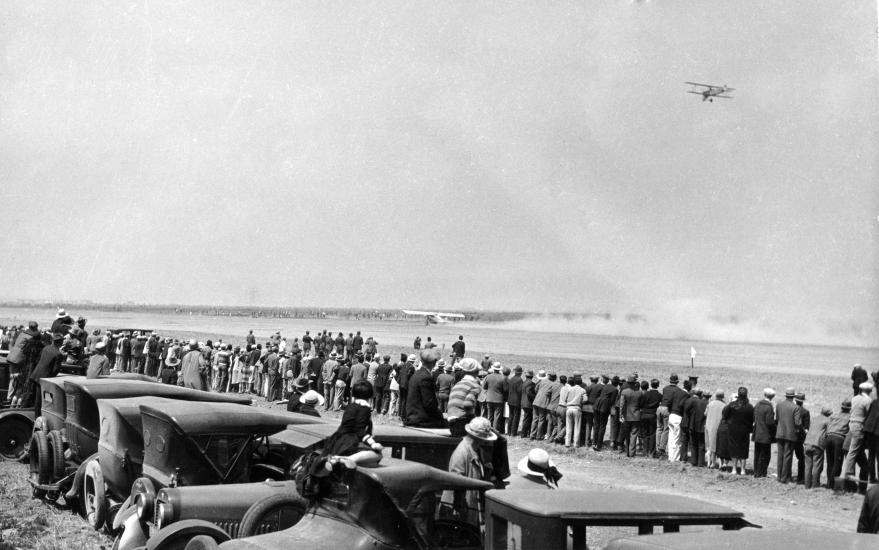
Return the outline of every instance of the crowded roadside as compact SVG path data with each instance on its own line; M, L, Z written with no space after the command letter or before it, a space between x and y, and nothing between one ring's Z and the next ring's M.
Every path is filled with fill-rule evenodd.
M875 483L879 437L879 407L873 407L878 371L871 375L858 364L852 370L852 395L832 410L826 406L810 411L806 394L796 388L775 389L717 388L703 390L697 377L681 377L674 373L563 374L500 364L489 356L468 359L463 335L450 345L451 353L446 359L431 339L413 341L413 352L394 357L380 353L377 340L359 333L306 332L289 340L278 332L258 342L252 331L240 342L181 340L163 337L153 332L88 330L86 319L70 317L61 309L50 330L41 331L38 324L3 328L0 349L9 349L10 403L33 407L39 378L53 375L65 361L83 363L90 378L125 371L200 390L259 395L270 401L286 400L288 409L315 414L346 410L351 403L365 400L350 393L359 382L369 383L371 414L418 427L447 427L472 447L462 460L468 461L502 437L534 441L535 457L516 468L523 478L535 471L547 486L557 486L562 474L550 471L552 449L581 449L584 453L615 452L634 458L663 460L767 479L774 452L777 482L802 484L805 488L834 487L836 480Z

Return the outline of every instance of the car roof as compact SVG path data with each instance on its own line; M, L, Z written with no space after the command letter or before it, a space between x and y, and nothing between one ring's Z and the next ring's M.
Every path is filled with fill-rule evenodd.
M141 414L154 417L175 426L186 434L231 433L244 433L258 435L270 434L282 430L289 424L322 422L321 420L310 416L230 403L220 403L206 402L194 403L174 399L171 403L164 404L159 408L145 404L141 406Z
M376 440L384 445L404 444L425 445L441 445L456 446L460 439L447 435L442 435L429 431L420 429L393 425L379 424L373 426L373 435ZM320 424L292 425L287 429L272 436L272 441L301 449L309 449L319 445L335 432L339 426L338 422L326 421Z
M127 419L131 419L136 418L139 422L140 416L140 405L146 405L158 408L163 408L176 402L175 400L162 397L150 396L133 397L112 399L102 399L98 401L98 405L102 412L102 417L105 410L113 410Z
M739 518L744 514L730 508L683 496L660 494L621 490L566 490L540 491L524 489L508 490L492 490L486 494L486 499L496 502L515 510L535 516L569 519L598 519L609 516L626 516L632 518L661 518L672 513L675 518L689 517L693 518L706 517L716 518L720 517Z
M124 378L108 378L88 379L79 378L65 382L65 389L87 394L96 399L106 399L143 396L152 396L182 398L194 401L204 401L249 404L252 400L248 397L208 392L165 384L140 380L132 380Z
M377 483L404 509L415 495L420 491L455 490L488 490L494 486L488 482L466 477L416 462L390 458L384 458L376 467L357 467L356 474L370 479Z
M700 550L705 548L742 550L771 548L777 550L812 548L845 548L850 550L875 549L879 544L879 536L872 534L799 530L766 530L744 529L737 531L717 531L661 534L622 538L613 540L606 546L606 550Z

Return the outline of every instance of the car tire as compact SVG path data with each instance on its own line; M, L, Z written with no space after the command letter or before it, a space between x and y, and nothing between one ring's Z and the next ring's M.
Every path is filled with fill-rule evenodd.
M59 431L51 431L48 435L48 440L50 455L52 458L52 471L53 481L57 481L64 477L66 473L66 465L64 453L63 439Z
M293 526L300 520L307 510L307 501L299 495L279 493L267 496L255 502L242 517L241 523L238 531L237 538L241 538L255 535L270 531L259 531L261 525L272 520L274 514L277 524L276 530L281 530Z
M176 522L162 528L147 541L146 550L185 550L192 539L201 536L208 536L215 540L218 544L230 540L229 534L219 526L205 520L191 519Z
M107 515L108 503L106 496L106 489L100 465L97 460L91 460L85 466L81 496L81 500L83 513L87 523L95 530L99 530L103 525Z
M51 472L51 455L49 454L48 441L46 434L42 431L35 431L32 435L29 448L29 476L31 481L36 484L45 485L50 482ZM33 494L34 498L42 499L46 494L46 490L33 487Z
M190 540L186 545L184 550L217 550L219 546L218 542L211 535L197 535Z
M28 438L32 428L27 422L20 418L14 417L7 417L0 419L0 451L0 459L5 460L19 460L28 453L26 453Z

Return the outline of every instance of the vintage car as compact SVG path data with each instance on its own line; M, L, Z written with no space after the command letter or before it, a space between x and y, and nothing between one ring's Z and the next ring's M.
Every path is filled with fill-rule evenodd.
M806 530L744 530L736 532L724 533L720 536L710 532L692 532L620 538L612 541L604 548L608 550L700 550L704 548L746 550L767 549L780 550L829 549L864 550L875 549L879 546L879 535L863 533L816 531Z
M490 483L465 477L419 463L395 459L387 459L374 468L360 467L344 471L333 484L331 494L323 499L296 524L282 531L226 541L219 545L220 549L239 550L305 548L316 549L401 549L406 548L429 549L482 549L482 539L478 522L473 523L464 518L480 516L462 513L444 502L443 493L474 491L481 494L493 487ZM218 540L202 536L191 540L185 548L216 548Z
M586 529L590 526L630 526L637 529L639 534L650 534L655 527L662 527L665 533L678 531L682 525L719 526L726 531L758 526L745 520L742 513L729 508L682 496L658 494L621 490L539 490L515 489L491 491L485 495L486 550L505 550L510 547L525 550L537 549L586 550Z
M299 496L292 481L268 481L260 483L249 483L232 486L182 486L158 490L135 484L131 500L133 504L128 513L122 512L116 518L117 528L124 523L125 528L117 538L118 550L126 550L142 546L149 540L150 547L177 548L196 535L214 536L218 540L276 531L293 524L301 517L305 504ZM449 435L448 430L442 431L387 425L374 425L374 439L385 447L385 456L410 460L446 469L451 455L460 439ZM324 442L338 427L338 423L329 422L321 424L294 425L269 437L273 463L291 464L306 453L322 448Z
M0 460L19 460L28 457L27 448L34 429L35 414L33 408L8 408L0 410ZM64 388L64 381L73 378L85 378L81 376L73 376L61 375L56 377L43 379L54 382L54 387L43 389L41 383L41 391L43 391L42 416L51 426L50 430L59 430L63 428L66 411ZM137 379L150 381L152 380L142 375L127 373L114 373L107 377L122 379Z
M125 375L116 377L89 379L81 377L65 377L63 384L64 396L60 398L58 377L40 380L44 401L49 401L45 407L46 413L35 420L29 449L30 472L29 481L33 488L35 497L55 500L66 490L65 499L69 504L77 500L84 485L92 484L97 466L88 466L89 461L97 452L100 427L100 416L97 403L100 399L142 396L161 396L179 400L205 401L209 402L216 401L246 404L251 403L249 398L201 391L140 380L141 375ZM89 516L89 501L82 500L84 515ZM91 476L85 476L87 467L91 468ZM63 413L63 426L59 426Z

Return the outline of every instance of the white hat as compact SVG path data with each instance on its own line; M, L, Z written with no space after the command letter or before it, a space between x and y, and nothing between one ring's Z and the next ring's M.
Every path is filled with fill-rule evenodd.
M547 378L547 375L545 370L539 370L538 372L538 376L536 376L540 379L544 379Z
M497 439L497 435L492 431L491 423L487 418L481 417L474 417L465 427L465 431L470 435L478 439L485 441L494 441Z
M527 456L520 460L517 466L518 470L524 474L544 477L544 472L532 469L533 466L545 470L551 467L555 467L555 463L549 458L549 454L545 450L538 448L530 450Z
M872 383L867 381L864 382L863 382L859 385L859 389L862 391L872 391L873 387L874 387Z
M300 397L300 401L307 404L316 404L320 406L324 405L325 401L324 397L318 392L312 389L311 389L306 392Z
M63 308L59 308L56 315L56 318L61 318L66 316L67 315L65 309Z

